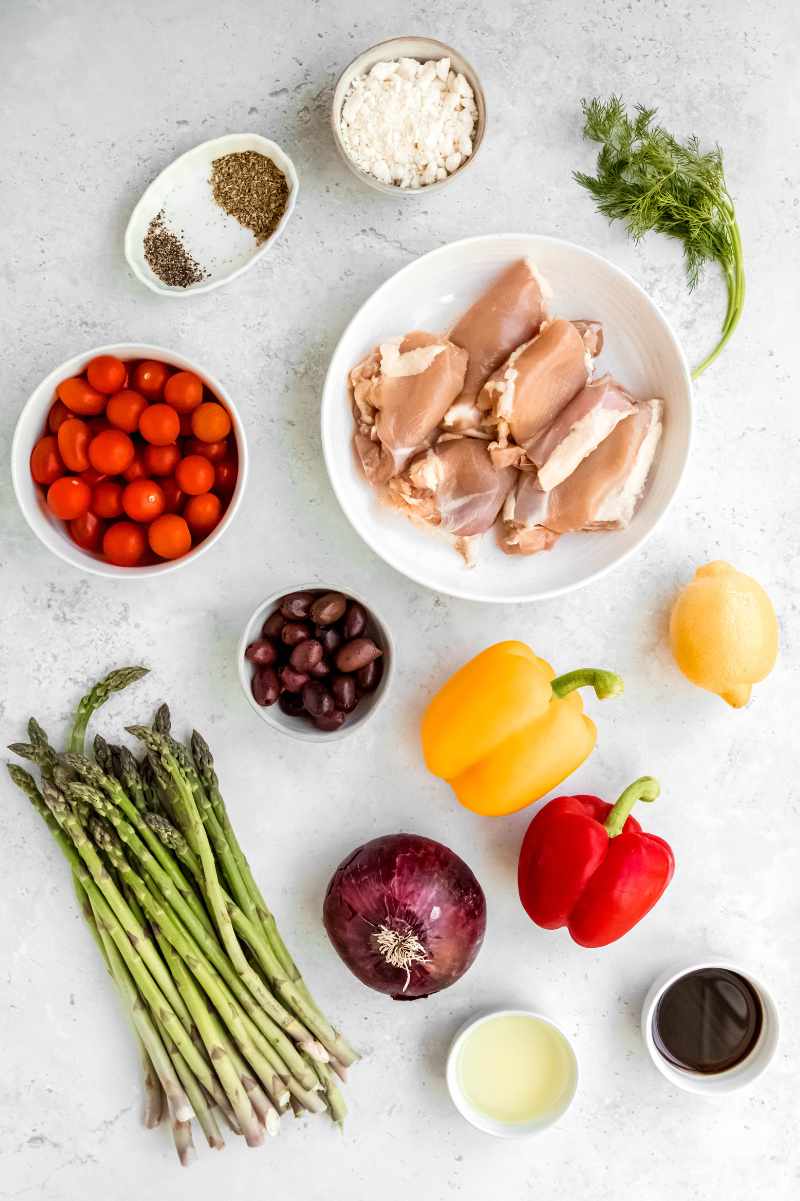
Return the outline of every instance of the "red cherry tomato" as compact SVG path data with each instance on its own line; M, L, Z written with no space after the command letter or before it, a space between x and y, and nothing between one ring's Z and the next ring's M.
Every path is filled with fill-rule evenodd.
M99 472L109 475L116 475L125 472L134 460L135 448L129 435L118 429L107 429L91 440L88 451L90 464Z
M178 414L171 406L160 403L156 403L149 406L141 415L139 422L139 430L145 440L154 445L163 446L176 442L180 431L180 420Z
M90 467L80 473L80 478L87 483L89 487L93 489L98 483L106 478L106 473L97 472L94 468Z
M56 435L61 424L72 416L71 412L61 400L57 399L50 408L47 425L50 432Z
M69 531L70 535L77 545L88 551L97 551L100 545L104 530L104 524L92 511L88 511L69 522Z
M143 463L149 475L154 476L169 476L173 473L180 459L180 452L175 442L164 446L147 444L143 449Z
M125 389L110 396L106 410L106 418L111 425L128 433L135 433L138 429L139 419L148 402L141 394L129 389Z
M214 487L217 492L224 496L231 495L235 488L238 475L238 468L237 463L233 460L226 460L217 464L215 470L215 480Z
M215 474L213 465L206 459L198 455L190 455L179 462L175 470L175 477L181 489L189 495L199 495L210 490L214 486Z
M95 389L82 377L75 377L62 381L57 388L57 396L71 412L83 416L92 416L102 413L105 407L106 397Z
M164 496L165 507L164 511L167 513L175 513L179 512L182 506L184 498L183 494L174 478L173 477L164 478L160 481L162 492Z
M65 473L65 467L59 452L57 438L51 434L40 438L33 448L30 458L30 469L33 480L38 484L48 486Z
M147 523L160 516L164 510L164 494L158 483L149 479L140 479L128 484L123 491L122 500L123 508L128 517L138 522Z
M186 371L179 371L168 379L164 388L164 399L180 414L190 413L201 404L203 397L203 383L194 373Z
M210 492L204 494L191 496L184 507L183 514L194 536L204 537L213 530L218 523L222 513L222 504L218 496Z
M131 482L138 479L146 477L147 473L144 464L142 451L140 447L136 447L133 460L128 468L122 473L123 479L127 482Z
M198 439L194 438L185 444L185 454L190 455L200 455L215 463L223 460L228 455L229 445L227 439L215 442L203 442Z
M99 517L110 519L119 517L122 513L122 500L123 486L116 481L104 479L95 485L92 491L91 510Z
M191 532L185 519L177 514L164 514L153 521L148 527L148 538L151 549L162 559L176 559L186 554L191 547Z
M203 442L211 443L219 441L227 437L231 429L231 420L229 414L218 402L204 402L192 412L192 429L195 436Z
M110 424L103 415L90 418L87 422L88 427L92 438L103 432L112 428Z
M180 414L180 437L190 438L192 435L191 416L191 412L183 414Z
M91 491L86 483L74 476L62 476L51 484L47 493L47 504L53 514L62 520L69 521L80 516L88 510L91 502Z
M125 364L115 356L107 355L101 355L91 360L86 367L86 373L89 383L96 391L108 395L115 393L124 387L127 374Z
M133 385L135 389L151 401L160 399L166 382L169 376L169 368L163 363L151 360L146 360L139 363L135 369L133 377Z
M90 464L88 453L91 437L87 423L75 417L71 417L60 426L57 437L59 453L64 463L69 470L75 472L81 472L87 469Z
M113 564L120 566L135 566L140 562L145 552L146 544L145 534L141 526L128 521L119 521L108 527L104 534L102 542L103 553L107 560Z

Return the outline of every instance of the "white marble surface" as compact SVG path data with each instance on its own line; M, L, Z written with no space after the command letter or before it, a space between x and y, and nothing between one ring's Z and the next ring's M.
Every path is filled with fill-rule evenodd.
M253 456L252 482L236 527L212 555L156 587L99 581L58 564L34 539L17 514L6 469L2 477L2 733L18 739L33 712L57 735L85 682L115 664L144 659L154 671L135 693L109 705L99 725L108 732L168 696L179 723L195 722L209 734L244 843L316 990L367 1054L347 1090L352 1113L343 1138L321 1120L293 1124L260 1153L235 1145L182 1174L166 1134L142 1131L133 1043L74 906L64 866L20 794L0 783L1 1198L94 1199L251 1197L384 1199L579 1198L786 1198L796 1195L798 1095L797 689L798 415L797 326L800 169L797 11L793 0L599 3L283 3L236 0L210 7L185 0L6 0L0 13L0 107L4 120L0 220L4 315L0 370L4 443L28 392L57 362L83 348L129 337L195 354L230 387L247 420ZM669 127L722 143L746 247L749 295L741 333L698 387L695 456L672 517L636 560L585 592L547 604L501 610L442 599L396 576L361 545L336 507L321 466L317 414L324 365L347 318L381 280L421 252L466 234L519 229L559 234L597 249L628 269L663 304L695 361L710 344L722 311L722 285L713 275L689 298L677 249L652 238L636 249L596 214L569 174L593 159L580 137L579 96L611 91L659 105ZM664 796L646 818L676 848L678 875L658 909L626 940L594 954L529 924L514 895L514 861L528 814L492 824L467 814L422 767L414 727L424 693L459 661L498 636L525 637L563 669L588 660L614 666L626 677L626 698L602 709L600 747L570 786L610 794L643 770L660 775ZM329 871L360 839L405 827L446 840L475 867L489 898L489 935L474 970L446 995L402 1008L361 988L330 951L318 917ZM124 222L142 188L174 155L211 136L250 128L277 140L293 155L303 182L297 214L273 255L232 287L193 300L164 302L135 283L121 258ZM391 700L363 736L332 748L304 748L265 728L240 695L233 655L243 620L264 594L316 574L371 595L394 626L399 669ZM424 31L457 45L478 66L487 90L491 126L479 161L461 184L412 204L364 191L338 161L326 128L335 75L357 51L388 35ZM739 958L770 981L784 1014L783 1039L773 1067L752 1091L714 1104L671 1090L647 1061L636 1024L647 984L669 959L711 949ZM575 1107L549 1135L528 1143L498 1143L471 1131L450 1108L441 1073L449 1037L468 1013L504 1002L532 1003L559 1018L575 1040L582 1073ZM665 648L665 613L674 591L698 563L720 555L755 573L771 592L783 623L781 664L743 713L684 683Z

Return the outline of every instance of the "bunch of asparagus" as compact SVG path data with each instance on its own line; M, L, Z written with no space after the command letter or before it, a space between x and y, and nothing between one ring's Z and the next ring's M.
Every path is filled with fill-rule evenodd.
M144 1125L156 1127L166 1111L180 1162L186 1165L194 1156L191 1118L196 1117L211 1148L223 1148L218 1115L252 1147L278 1132L280 1113L326 1112L340 1125L346 1110L338 1084L357 1055L318 1009L279 933L235 835L220 791L211 753L203 737L195 731L187 747L174 740L167 706L159 708L152 726L127 727L143 748L143 758L96 735L93 760L83 750L90 715L112 695L140 678L148 669L134 667L116 670L93 687L78 705L65 753L57 753L34 718L28 724L29 743L13 743L9 749L40 767L41 788L29 772L11 763L8 772L45 821L69 864L80 908L121 997L139 1041L145 1081Z

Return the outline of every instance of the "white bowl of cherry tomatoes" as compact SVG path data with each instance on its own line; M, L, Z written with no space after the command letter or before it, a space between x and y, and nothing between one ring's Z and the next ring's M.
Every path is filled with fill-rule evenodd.
M19 416L12 444L12 478L17 500L28 523L43 544L66 562L102 576L150 577L176 569L208 551L230 525L239 507L247 476L247 450L241 423L232 400L219 383L186 357L154 346L126 343L102 347L66 361L37 386Z

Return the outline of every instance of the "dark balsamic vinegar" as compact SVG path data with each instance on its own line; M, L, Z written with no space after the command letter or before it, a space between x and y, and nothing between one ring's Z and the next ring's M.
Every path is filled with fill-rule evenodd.
M750 983L739 974L726 969L710 967L691 972L678 979L665 991L656 1008L653 1024L653 1039L660 1053L673 1065L684 1070L708 1075L727 1071L746 1059L757 1043L763 1026L763 1008L759 996Z

